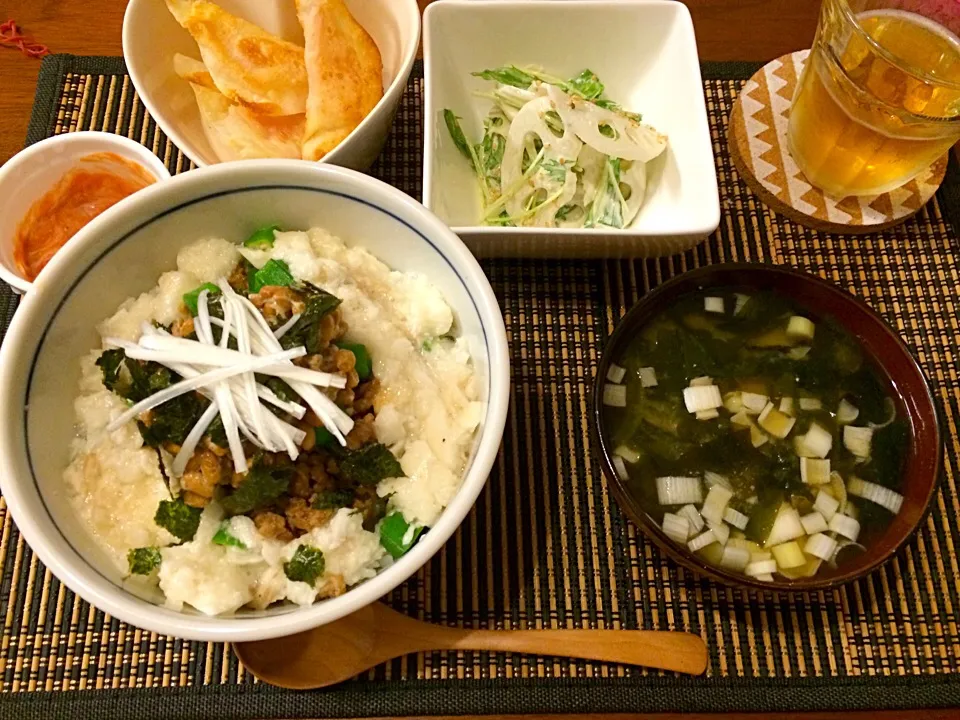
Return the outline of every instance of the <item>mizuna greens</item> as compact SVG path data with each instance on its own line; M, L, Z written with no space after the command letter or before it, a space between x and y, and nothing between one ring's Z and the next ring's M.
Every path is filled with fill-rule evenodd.
M633 222L645 199L647 183L647 164L666 150L667 138L650 126L642 123L640 115L626 111L604 95L604 85L590 69L567 81L536 69L509 66L473 73L496 84L493 90L476 94L494 103L483 123L483 138L475 145L468 140L454 111L443 110L445 124L457 149L470 162L476 174L483 202L483 214L479 221L484 225L577 228L626 228Z
M777 574L790 579L815 576L824 562L834 566L849 553L862 550L888 526L901 506L901 470L909 440L909 427L888 389L864 357L857 340L830 318L814 318L794 301L775 293L712 289L686 295L642 329L609 368L603 393L604 425L614 445L613 467L637 499L672 541L685 545L708 563L768 582Z

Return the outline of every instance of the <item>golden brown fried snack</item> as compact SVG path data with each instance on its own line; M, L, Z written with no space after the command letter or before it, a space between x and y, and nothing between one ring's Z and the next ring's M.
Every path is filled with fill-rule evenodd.
M298 17L304 31L306 71L308 79L307 118L302 153L303 159L318 160L331 151L356 128L382 97L382 60L377 46L361 25L351 15L343 0L297 0Z
M179 54L174 57L174 68L179 76L191 83L199 108L206 135L217 156L223 161L239 159L270 158L300 158L300 146L305 126L304 114L285 116L268 116L257 114L244 106L230 102L217 88L210 73L203 63L194 59Z
M304 113L306 108L308 82L304 61L304 49L268 33L254 24L230 14L209 0L166 0L167 6L178 22L191 34L198 45L204 62L218 90L229 100L235 101L263 115L283 116Z

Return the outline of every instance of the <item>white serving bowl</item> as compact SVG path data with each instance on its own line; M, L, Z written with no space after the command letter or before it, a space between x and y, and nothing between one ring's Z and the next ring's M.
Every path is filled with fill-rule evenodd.
M17 154L0 168L0 278L21 294L31 288L32 282L24 277L14 260L14 245L18 226L33 204L45 194L68 172L76 167L79 160L90 154L111 153L140 166L158 181L169 178L170 174L160 159L144 146L130 139L106 132L84 131L54 136L35 143Z
M177 23L162 0L130 0L125 12L122 33L123 54L132 83L149 113L174 144L199 167L221 163L205 136L194 94L188 83L177 76L173 68L173 58L176 52L199 59L199 49L189 33ZM416 0L346 0L350 11L375 41L382 56L384 96L366 118L343 142L320 161L363 170L371 166L384 145L415 60L420 41L420 13ZM297 19L294 0L214 0L224 9L292 42L303 44L303 34Z
M155 632L197 640L246 641L288 635L328 623L375 601L417 571L453 534L482 490L499 448L508 405L509 361L504 324L492 289L473 255L446 226L407 195L379 181L350 170L292 160L267 160L225 164L190 172L155 185L122 202L90 223L44 269L18 310L0 350L0 406L5 414L0 433L0 473L3 494L18 528L43 563L79 596L119 619ZM459 331L468 339L486 410L460 489L434 526L409 553L374 578L333 599L302 608L291 605L224 618L174 611L136 596L118 586L122 578L71 511L62 480L74 431L73 402L79 391L80 359L100 343L95 324L112 314L123 300L152 288L163 271L174 269L179 248L207 236L242 239L269 220L290 228L324 227L350 244L362 245L396 270L422 272L440 290L454 310Z
M715 166L692 21L686 5L669 0L446 0L429 5L424 16L425 100L424 203L457 232L477 254L546 257L622 257L667 255L693 247L718 227L720 212ZM460 115L465 133L475 143L482 137L482 123L491 102L471 95L474 90L491 90L493 84L470 75L474 71L510 65L538 65L551 74L570 78L589 67L605 83L607 95L670 137L667 151L651 164L647 199L630 228L619 230L508 228L480 226L481 201L473 170L453 145L441 115L444 108Z

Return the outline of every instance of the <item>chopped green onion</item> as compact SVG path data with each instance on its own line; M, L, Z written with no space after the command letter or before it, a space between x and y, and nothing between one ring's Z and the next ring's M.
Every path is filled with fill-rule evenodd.
M408 552L426 528L422 526L411 526L399 512L393 512L385 517L381 523L379 530L381 544L393 558L398 559Z
M332 448L338 445L336 438L324 426L315 427L315 445L324 448Z
M355 343L338 342L336 347L353 352L355 359L355 369L358 374L360 381L364 381L369 380L372 376L372 361L367 349L363 344Z
M241 549L246 549L246 545L232 534L229 529L229 522L224 522L219 527L212 539L213 544L229 547L233 547Z
M275 240L275 232L280 231L280 226L276 225L268 225L258 229L244 242L244 246L248 248L264 250L273 247Z
M286 262L272 258L254 274L249 287L250 293L258 293L263 287L270 286L289 286L294 284L295 280Z
M800 398L799 403L800 409L806 411L814 411L822 409L822 403L820 399L816 398Z
M216 284L207 282L203 284L187 293L182 296L182 300L192 316L196 317L198 313L198 304L199 296L203 290L207 290L210 295L220 295L220 289Z
M625 445L621 445L614 449L614 454L624 459L624 461L633 464L640 460L640 453L633 449Z

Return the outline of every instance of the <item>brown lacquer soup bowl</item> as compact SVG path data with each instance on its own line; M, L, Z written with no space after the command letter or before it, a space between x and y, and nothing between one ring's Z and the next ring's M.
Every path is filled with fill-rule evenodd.
M831 589L867 574L893 557L918 529L936 493L942 459L942 438L937 406L918 362L893 328L862 301L818 277L787 268L755 264L720 264L694 270L672 279L645 296L621 319L606 345L596 373L593 414L593 446L603 472L622 510L667 556L696 573L736 588L788 592ZM901 419L898 492L903 496L898 511L863 541L863 549L853 546L841 536L822 527L823 534L840 541L841 552L834 554L833 564L823 561L814 575L790 579L779 573L760 579L707 561L675 536L667 535L662 524L663 510L681 513L678 505L669 508L650 501L651 491L643 489L642 482L656 482L655 478L632 477L615 441L617 419L628 416L612 414L604 391L622 370L618 364L653 322L676 307L679 299L698 295L727 294L726 307L717 303L717 311L732 313L734 293L786 299L818 323L825 321L859 345L862 366L875 378ZM635 462L651 449L638 439L635 449L627 453ZM643 402L644 390L631 390L634 399L618 402ZM751 558L761 561L768 548L756 537L761 547ZM846 447L846 439L838 419L839 444L833 447ZM703 495L709 495L710 479L702 473ZM732 531L731 537L740 538L737 526L728 526L722 534ZM726 544L719 540L713 554L719 558ZM721 422L729 422L731 414L720 407ZM869 501L850 495L861 507ZM689 540L694 537L694 523L691 519ZM801 544L811 536L805 535L798 539ZM709 522L697 531L710 529ZM671 362L664 363L669 375Z

